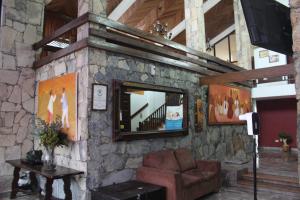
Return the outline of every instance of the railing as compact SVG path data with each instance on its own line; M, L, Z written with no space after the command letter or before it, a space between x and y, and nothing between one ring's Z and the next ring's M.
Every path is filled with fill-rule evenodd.
M53 53L48 56L41 58L34 63L34 68L38 68L54 60L86 47L90 47L117 53L126 54L130 56L136 57L162 63L187 70L189 70L204 75L215 75L228 72L240 71L244 69L233 64L199 51L187 47L177 43L142 31L108 19L92 14L86 14L65 25L56 31L49 37L45 38L33 45L33 49L36 50L46 47L50 42L55 40L65 33L82 25L89 23L90 27L88 36L87 37Z
M157 130L162 124L165 121L166 117L166 104L164 104L157 109L151 114L142 122L139 122L138 132L139 131L144 131L153 130Z
M147 103L139 109L133 114L129 117L132 119L135 117L150 105Z

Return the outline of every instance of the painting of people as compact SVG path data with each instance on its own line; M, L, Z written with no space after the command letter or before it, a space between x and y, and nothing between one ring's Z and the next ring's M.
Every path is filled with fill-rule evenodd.
M62 131L68 135L68 139L73 141L77 140L77 73L73 73L62 76L52 79L39 82L38 89L38 107L37 116L48 123L52 123L55 118L58 117L61 119Z
M246 113L251 111L252 104L251 103L251 92L249 89L229 86L221 85L209 85L209 111L208 122L210 125L215 124L241 124L245 122L239 120L239 115Z

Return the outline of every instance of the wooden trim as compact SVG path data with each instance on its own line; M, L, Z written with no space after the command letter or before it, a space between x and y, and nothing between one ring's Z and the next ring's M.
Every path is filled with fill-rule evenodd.
M42 47L50 42L54 40L65 33L86 23L88 22L88 13L85 14L81 16L76 19L75 19L58 29L50 36L46 37L40 41L34 44L33 45L33 49L36 50Z
M187 63L179 60L176 60L157 55L147 52L130 48L115 44L105 42L97 43L97 41L89 40L89 44L87 44L91 47L100 49L113 52L124 54L136 57L150 60L170 65L191 71L196 72L203 75L215 75L219 73L213 71L202 68L197 65L191 63Z
M149 44L145 42L132 38L120 35L115 33L103 31L101 30L90 29L90 35L99 37L107 39L131 46L135 47L135 49L141 49L154 53L173 58L174 59L178 60L178 59L196 64L214 71L221 72L229 72L233 71L223 66L218 65L214 64L208 64L198 59L195 59L175 52L169 51L168 51L164 48L153 44Z
M128 141L133 140L146 139L164 137L174 137L183 136L188 134L188 94L187 90L177 88L173 88L169 91L170 87L156 86L156 88L158 87L160 91L183 94L183 128L180 130L156 130L150 131L128 132L121 132L120 127L120 105L121 87L137 88L150 89L154 88L156 85L124 81L117 80L113 80L113 135L113 139L115 142L120 141Z
M182 51L201 58L201 59L205 59L218 64L223 65L233 70L239 71L244 69L235 65L231 63L226 62L220 59L202 52L195 50L178 43L156 36L154 36L151 34L138 29L132 28L121 23L114 21L108 19L94 14L90 14L89 17L89 21L95 23L104 25L127 33L136 36L149 40L153 42L159 43L165 46L172 48L176 50Z
M186 129L179 130L161 131L143 131L137 132L134 134L135 132L125 132L117 135L115 139L116 142L120 141L124 141L141 140L157 138L176 137L184 136L188 135L188 128L184 128Z
M254 80L259 79L276 77L283 76L294 75L295 73L294 65L292 64L287 64L287 65L265 68L261 69L251 70L236 72L231 72L219 75L202 77L200 79L200 85L219 84L229 83L238 82L242 82L250 80Z
M146 108L150 105L147 103L139 109L133 114L129 117L132 119L136 116Z
M58 59L74 52L82 49L88 46L88 40L86 39L84 39L80 41L72 44L66 48L62 49L51 54L47 56L42 58L39 60L34 62L33 67L33 69L37 69L53 61L54 60Z

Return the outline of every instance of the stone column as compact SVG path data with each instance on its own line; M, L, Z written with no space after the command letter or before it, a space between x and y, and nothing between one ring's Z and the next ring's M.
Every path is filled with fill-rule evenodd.
M0 118L0 193L8 190L11 182L10 181L13 169L10 165L6 164L4 160L18 159L25 156L27 152L33 147L32 131L32 118L34 110L34 91L35 73L31 68L35 58L35 53L32 49L31 45L42 38L42 24L44 0L3 0L3 14L2 25L0 29Z
M291 10L291 18L293 33L293 46L294 56L293 54L294 59L294 63L296 74L295 79L296 93L296 97L298 101L297 108L297 139L298 149L300 153L300 100L300 50L300 0L290 0ZM300 155L298 152L298 174L300 174ZM300 183L300 175L299 177L299 185Z
M187 46L193 49L198 50L204 52L206 51L206 43L205 28L205 24L204 15L202 7L203 3L203 0L184 0L185 11L186 31L186 36Z
M105 17L107 16L106 12L107 2L109 0L78 0L78 16L80 16L88 12ZM88 30L90 26L86 24L81 26L77 29L77 40L79 41L81 39L88 37Z
M241 0L234 0L234 9L235 27L236 35L237 55L238 65L246 69L252 69L251 64L252 66L252 62L251 59L253 55L253 49L250 41L250 37L248 31L244 15L240 1Z

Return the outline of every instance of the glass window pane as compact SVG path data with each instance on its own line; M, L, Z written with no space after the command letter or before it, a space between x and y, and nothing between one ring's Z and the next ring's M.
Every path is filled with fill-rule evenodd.
M229 36L230 38L230 42L231 58L231 62L236 62L237 60L237 56L236 41L236 34L234 33Z
M229 61L229 50L228 41L228 37L225 38L221 41L216 44L215 45L216 57L217 57L223 60L228 61Z

